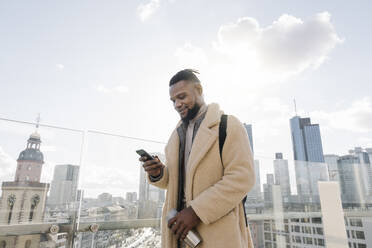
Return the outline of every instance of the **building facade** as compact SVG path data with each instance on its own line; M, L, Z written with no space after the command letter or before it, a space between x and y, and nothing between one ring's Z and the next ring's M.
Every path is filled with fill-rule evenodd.
M51 205L55 207L61 208L65 208L71 203L75 202L77 199L77 192L79 173L79 166L68 164L61 165L56 165L54 169L53 179L51 183L51 190L50 195L48 201L48 205Z
M2 193L0 207L0 225L10 225L32 223L39 223L43 222L46 199L49 188L49 184L40 182L42 167L44 163L44 158L43 154L40 150L41 141L40 136L36 131L28 138L26 149L20 153L17 162L17 166L14 181L2 183ZM8 247L25 248L23 247L35 248L40 246L40 235L23 235L21 236L14 236L0 237L0 244L4 247Z

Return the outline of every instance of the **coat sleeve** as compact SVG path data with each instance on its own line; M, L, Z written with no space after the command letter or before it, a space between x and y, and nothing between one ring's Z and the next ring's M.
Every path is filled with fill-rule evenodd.
M163 169L162 173L162 177L160 179L156 181L152 181L149 175L147 175L148 179L148 182L153 185L160 188L165 189L166 189L168 185L169 175L167 166L166 165Z
M191 201L190 205L204 224L211 224L227 214L240 203L253 186L255 182L255 177L252 153L247 133L241 122L235 116L229 116L228 119L226 138L222 153L222 157L224 168L224 172L220 181L208 188Z
M169 156L169 140L164 150L165 152L165 156L166 160L164 164L165 164L165 166L162 171L162 175L160 179L153 181L149 175L147 175L148 181L151 184L155 186L163 189L167 189L169 180L169 170L166 164L168 164L167 163ZM177 134L176 132L173 132L170 138L170 141L173 137L173 136Z

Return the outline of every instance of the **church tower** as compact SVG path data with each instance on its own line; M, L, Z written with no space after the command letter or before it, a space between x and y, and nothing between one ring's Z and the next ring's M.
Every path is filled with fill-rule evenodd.
M14 181L4 182L2 184L2 194L0 208L0 225L7 225L33 223L42 223L43 221L46 199L49 188L49 184L40 182L42 167L44 163L44 158L43 154L40 150L41 139L38 130L39 123L38 125L37 123L35 132L31 134L27 142L26 149L21 152L17 160L17 166ZM9 237L0 237L0 242L6 242L11 247L39 247L40 241L40 235L23 235L25 236Z

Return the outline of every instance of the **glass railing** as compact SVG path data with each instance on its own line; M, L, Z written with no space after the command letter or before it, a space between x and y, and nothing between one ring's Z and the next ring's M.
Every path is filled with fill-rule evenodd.
M7 247L160 247L160 218L166 192L148 184L146 176L135 151L142 148L156 155L165 163L163 154L165 143L146 139L125 136L102 131L68 129L63 127L40 125L37 130L33 123L1 119L0 124L0 180L2 185L0 207L0 248ZM372 155L365 150L357 150L345 156L325 155L325 162L294 161L280 155L272 156L255 155L256 184L248 194L245 207L254 247L372 247L372 167L369 159L362 159Z

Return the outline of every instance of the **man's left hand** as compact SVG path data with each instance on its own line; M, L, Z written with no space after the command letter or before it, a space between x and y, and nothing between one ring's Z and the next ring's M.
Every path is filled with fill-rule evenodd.
M177 237L183 240L187 235L189 231L199 224L201 222L200 218L199 218L191 207L187 207L178 213L175 217L171 218L168 222L168 226Z

